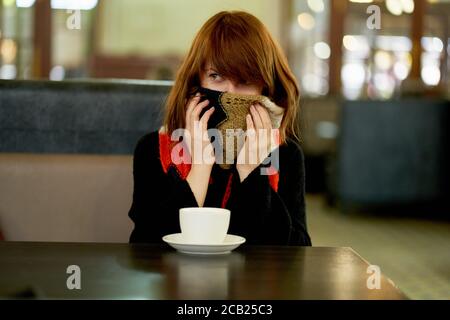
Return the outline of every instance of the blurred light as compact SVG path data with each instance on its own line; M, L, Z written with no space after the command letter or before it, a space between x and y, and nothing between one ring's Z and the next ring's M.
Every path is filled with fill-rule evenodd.
M402 8L404 12L409 14L413 13L415 5L413 0L401 0L401 2Z
M412 65L412 58L411 53L407 52L395 52L396 60L397 61L403 63L410 71L410 69Z
M3 79L9 80L14 79L16 78L17 72L16 66L11 64L6 64L0 67L0 78Z
M414 0L386 0L386 6L388 10L391 14L399 16L400 15L404 12L404 13L411 14L414 10L415 6L414 4Z
M402 7L402 2L401 4L400 0L386 0L386 6L388 10L391 14L396 15L398 16L402 14L403 10Z
M395 87L395 80L389 75L385 73L378 73L374 75L374 84L376 88L378 91L378 95L383 98L387 99L391 97L394 91Z
M349 35L345 35L343 38L343 44L346 49L350 51L357 51L358 45L358 43L355 36Z
M17 46L14 40L10 39L3 39L1 43L0 52L3 62L3 63L7 64L11 64L15 59L17 54Z
M422 46L426 51L433 52L442 52L444 48L444 45L441 39L437 37L422 37L421 42Z
M299 14L297 19L300 26L302 28L306 30L310 30L314 28L315 24L315 20L313 16L311 14L307 13L302 13L300 14Z
M407 52L409 53L406 53L406 60L408 68L411 68L412 64L412 57L411 53Z
M321 60L317 60L314 64L313 72L316 74L321 77L327 78L329 74L329 65L327 61Z
M65 75L65 70L63 66L57 65L52 68L49 75L50 80L56 81L60 81L64 79Z
M96 7L99 0L51 0L51 5L52 9L60 9L79 10L90 10Z
M302 78L302 86L305 91L311 94L322 95L326 95L328 92L329 87L328 86L328 82L323 78L317 75L312 73L307 73L309 74L305 74Z
M379 69L383 70L387 70L391 68L393 63L391 55L388 52L384 51L377 51L374 56L375 64Z
M342 92L344 97L349 100L355 100L359 98L361 94L361 88L353 88L343 87Z
M368 43L367 39L365 36L345 35L343 38L343 44L345 48L346 49L351 52L356 53L362 58L364 58L368 56L370 52L370 47Z
M29 66L25 66L27 67L24 67L23 72L23 79L30 79L32 78L31 69Z
M441 73L438 66L432 65L427 65L429 66L424 66L421 71L421 76L424 83L431 86L435 86L439 84Z
M381 35L376 37L376 47L387 51L411 51L412 47L412 43L411 39L405 36L389 36Z
M401 62L396 62L394 65L394 73L397 78L397 79L402 80L406 79L409 73L409 69L408 66Z
M344 65L342 69L341 74L342 81L345 87L352 89L358 89L362 87L364 83L366 75L365 69L362 63L348 63Z
M374 1L372 0L350 0L350 2L359 3L371 3Z
M29 8L33 6L35 2L35 0L16 0L16 6L20 8Z
M3 0L3 6L5 7L9 7L14 5L15 1L16 0Z
M329 58L331 53L331 50L328 44L324 42L319 42L314 45L314 52L317 57L324 60Z
M337 137L338 133L338 128L336 124L332 122L328 121L319 121L316 126L316 134L321 138L329 139L333 139Z
M324 4L323 0L308 0L307 3L310 9L313 11L318 13L323 11L324 9Z
M14 6L15 2L15 0L3 0L2 3L3 1L3 6L5 7L9 7Z

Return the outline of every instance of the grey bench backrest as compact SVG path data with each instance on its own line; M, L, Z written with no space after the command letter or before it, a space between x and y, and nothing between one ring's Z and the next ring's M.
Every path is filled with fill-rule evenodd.
M444 200L450 195L450 148L448 147L450 138L450 101L420 99L411 100L373 101L350 101L343 104L341 116L341 132L338 144L339 157L338 164L338 190L341 200L355 203L380 205L425 202Z
M171 86L171 82L131 81L69 81L61 82L39 81L0 81L0 152L53 153L116 154L132 154L137 141L144 134L158 129L161 125L165 99Z

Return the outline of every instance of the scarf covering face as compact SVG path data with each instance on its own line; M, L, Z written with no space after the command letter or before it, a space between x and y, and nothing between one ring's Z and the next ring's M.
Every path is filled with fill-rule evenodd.
M201 101L208 99L209 103L208 107L201 111L200 118L211 106L216 108L208 122L208 129L215 128L219 130L221 134L218 136L219 140L215 145L219 145L223 151L223 163L219 163L219 166L224 169L230 169L235 162L241 148L245 141L245 131L247 130L246 121L246 115L250 113L250 106L255 103L260 103L268 111L272 124L272 129L279 129L285 109L278 106L267 97L262 95L247 95L224 92L212 90L206 88L200 87L198 91L203 95Z

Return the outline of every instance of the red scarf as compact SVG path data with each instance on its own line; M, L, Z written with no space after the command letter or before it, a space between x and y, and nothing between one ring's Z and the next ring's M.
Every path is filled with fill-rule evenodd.
M185 180L190 172L191 165L189 159L189 155L185 152L182 153L182 157L183 161L179 164L173 164L171 157L171 153L173 146L179 142L175 141L172 141L167 133L163 132L159 132L159 151L161 163L164 172L167 174L169 167L173 166L176 170L181 179ZM279 173L274 167L269 167L268 171L273 174L268 175L269 183L273 190L276 192L278 191ZM231 193L231 189L233 174L231 171L228 181L227 185L222 201L222 208L225 208L227 202ZM212 178L210 178L209 184L213 184Z

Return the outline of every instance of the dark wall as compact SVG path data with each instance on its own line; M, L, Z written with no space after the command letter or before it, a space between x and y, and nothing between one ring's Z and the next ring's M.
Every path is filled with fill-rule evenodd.
M162 123L163 107L171 83L156 83L130 81L114 82L103 81L67 82L33 81L0 81L0 152L61 153L132 154L137 140L146 133L158 129Z
M450 106L449 101L418 100L364 101L344 102L340 122L341 131L338 143L338 179L337 190L339 198L344 201L365 204L400 204L443 200L450 195L450 157L449 150Z

